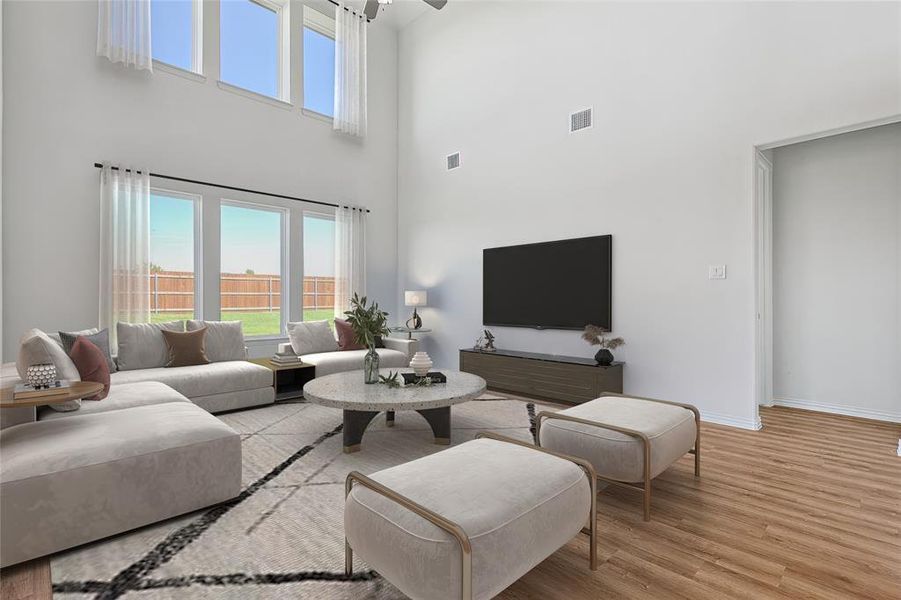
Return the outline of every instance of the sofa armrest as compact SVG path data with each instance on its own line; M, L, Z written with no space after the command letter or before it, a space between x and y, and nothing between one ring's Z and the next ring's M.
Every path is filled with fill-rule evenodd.
M278 353L288 353L293 354L295 353L291 344L292 343L278 343Z
M393 338L389 337L382 337L385 348L402 352L407 356L407 360L411 360L413 356L418 350L418 340L412 339Z

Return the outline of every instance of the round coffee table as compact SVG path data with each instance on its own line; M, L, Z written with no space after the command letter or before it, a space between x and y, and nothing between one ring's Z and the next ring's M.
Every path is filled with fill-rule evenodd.
M477 375L455 371L443 370L448 382L424 387L409 386L392 389L383 384L365 384L362 370L332 374L314 379L303 386L303 393L306 400L316 404L343 410L343 442L345 454L359 451L365 429L374 417L381 412L388 413L388 426L392 425L395 411L414 410L424 417L432 429L436 444L449 444L451 435L451 406L471 400L485 392L486 381ZM382 374L388 374L389 369L381 369ZM412 372L408 368L400 372Z

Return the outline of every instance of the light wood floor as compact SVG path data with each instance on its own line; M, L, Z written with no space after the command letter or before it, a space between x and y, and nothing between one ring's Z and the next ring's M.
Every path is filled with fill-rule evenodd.
M587 570L587 539L583 535L530 572L501 595L503 599L710 598L816 598L842 600L853 598L901 599L901 458L896 454L901 426L787 408L761 409L765 429L756 432L702 423L702 478L694 479L690 454L654 481L651 522L642 522L639 493L609 488L599 495L601 565L594 574Z
M505 591L500 598L511 599L687 598L746 598L901 599L901 459L896 452L901 426L784 408L762 409L764 430L756 432L702 423L702 478L694 479L689 455L654 481L652 521L642 522L639 493L610 488L600 494L600 567L594 574L587 569L587 538L580 536ZM50 598L50 574L48 561L36 561L14 570L5 569L0 580L0 598L5 600Z

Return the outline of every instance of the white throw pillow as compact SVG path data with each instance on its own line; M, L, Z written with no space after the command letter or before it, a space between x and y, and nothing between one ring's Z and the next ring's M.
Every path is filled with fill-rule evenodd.
M179 320L162 323L133 323L117 322L118 368L121 371L160 367L164 367L168 361L169 350L161 331L165 330L184 332L184 321Z
M239 360L244 360L246 356L243 330L241 321L213 321L187 320L187 331L196 331L206 326L205 343L205 352L210 362L219 362Z
M20 378L25 381L28 367L38 364L52 364L56 367L57 378L61 380L80 381L80 375L74 363L68 356L60 345L43 331L36 329L31 329L22 336L16 363L17 372ZM77 410L81 405L81 399L76 399L70 401L49 405L55 410L63 412Z
M290 342L295 353L300 356L315 353L337 351L338 347L336 338L327 321L289 322L287 327Z

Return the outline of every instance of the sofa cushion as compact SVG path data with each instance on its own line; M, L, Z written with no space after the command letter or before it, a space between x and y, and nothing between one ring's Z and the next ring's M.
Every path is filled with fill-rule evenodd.
M189 512L230 499L240 492L242 463L240 435L216 418L188 402L177 402L18 425L1 430L2 467L0 471L0 519L4 525L0 531L0 567L21 562Z
M165 367L169 368L198 365L204 365L210 363L205 351L205 345L206 327L193 331L180 332L161 330L168 349L168 357Z
M26 380L28 367L39 364L53 364L56 369L56 377L61 380L79 381L80 377L77 367L63 349L61 344L39 329L31 329L22 336L16 362L17 373L22 380ZM74 399L69 401L52 404L53 410L61 412L69 412L78 410L81 405L81 399Z
M560 411L561 414L618 426L640 432L648 436L651 450L651 478L655 477L665 470L694 446L696 435L696 425L693 412L683 407L627 397L606 396ZM583 458L591 462L599 475L620 481L637 483L643 481L644 461L644 443L636 437L599 427L552 419L542 422L540 430L541 445L562 453Z
M120 370L110 376L113 389L118 385L143 381L156 381L166 384L186 397L191 398L229 392L243 391L272 386L273 382L272 371L260 365L242 360L172 368L163 367L124 371Z
M492 598L579 533L589 517L591 503L590 486L585 472L572 462L536 450L491 439L479 439L370 475L372 479L459 525L468 536L472 546L473 598ZM364 561L410 597L436 600L461 598L461 563L459 543L448 533L395 502L359 485L354 486L345 503L345 531L350 545Z
M213 321L187 320L185 329L190 332L206 327L205 346L206 355L211 362L218 362L238 360L242 360L246 358L245 344L243 332L243 326L241 321Z
M71 347L69 354L77 369L82 381L102 383L103 388L99 393L83 399L97 401L107 398L110 387L110 372L106 356L102 350L85 336L79 336Z
M349 350L308 354L302 355L301 359L306 363L315 365L315 376L320 377L335 373L356 370L362 370L364 357L368 350ZM408 357L403 353L395 350L380 348L376 350L380 358L379 364L380 368L390 368L394 369L407 367L409 362Z
M81 332L57 332L61 345L68 356L78 337L85 337L103 352L109 371L113 373L116 369L116 365L111 356L109 338L109 332L106 328L101 331L94 329Z
M190 402L187 398L170 387L159 382L148 381L111 386L108 396L101 402L84 402L80 410L69 414L56 412L47 407L39 407L37 416L39 421L61 418L78 417L140 406L144 406L176 402Z
M53 364L56 369L58 379L80 381L77 368L60 345L44 332L38 329L32 329L24 333L20 341L20 345L16 363L16 368L20 379L25 380L28 367L37 364Z
M357 342L353 329L349 322L343 319L336 318L334 321L336 334L338 339L338 347L340 351L357 350L365 348L365 346ZM382 339L379 336L379 341ZM377 347L384 347L383 345Z
M311 321L307 322L289 322L287 328L290 342L296 354L301 355L335 351L339 348L334 334L326 321Z
M163 367L168 359L168 348L161 333L162 329L173 331L184 331L184 321L177 320L163 323L130 323L120 322L116 323L118 352L117 361L118 369L123 371L148 368Z

